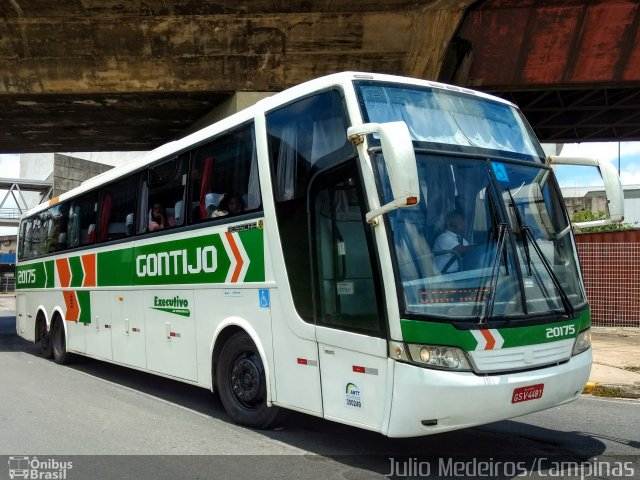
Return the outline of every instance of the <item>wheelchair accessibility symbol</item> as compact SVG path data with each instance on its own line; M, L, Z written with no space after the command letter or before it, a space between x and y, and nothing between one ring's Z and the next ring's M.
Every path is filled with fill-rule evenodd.
M269 290L267 289L259 289L259 300L260 308L270 308L270 301Z

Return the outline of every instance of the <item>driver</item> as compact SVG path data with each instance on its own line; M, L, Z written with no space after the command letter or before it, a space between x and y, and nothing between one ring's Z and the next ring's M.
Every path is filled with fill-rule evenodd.
M461 256L474 249L463 236L465 228L465 222L464 217L461 211L456 209L446 214L444 223L446 230L437 237L434 243L434 251L436 268L443 273L447 273L456 272L462 269L460 257L448 252L455 251Z

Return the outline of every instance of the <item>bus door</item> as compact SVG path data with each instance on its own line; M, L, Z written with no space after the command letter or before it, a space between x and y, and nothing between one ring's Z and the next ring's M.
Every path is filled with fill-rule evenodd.
M377 279L377 262L373 261L371 242L364 219L362 195L355 163L351 162L316 178L312 186L310 204L314 265L314 284L316 300L316 336L318 343L324 417L357 424L378 430L382 427L386 395L388 359L385 329L386 320L382 312L380 283Z

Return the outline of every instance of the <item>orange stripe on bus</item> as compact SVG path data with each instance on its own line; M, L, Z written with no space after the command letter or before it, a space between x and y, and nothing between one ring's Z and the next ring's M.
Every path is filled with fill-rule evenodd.
M231 278L231 282L233 283L237 282L241 272L243 264L244 263L234 239L231 233L225 232L226 237L229 242L230 246L237 263Z
M488 330L480 330L481 333L487 342L486 347L485 345L485 350L491 350L494 348L495 344L495 339L492 335Z
M85 274L82 287L96 287L96 254L88 254L81 257L82 264L84 269L84 274Z
M63 291L63 294L66 307L66 320L71 321L75 321L77 322L80 316L80 310L76 292L71 290L72 291Z
M68 259L57 259L55 262L58 273L58 275L60 282L60 286L63 288L67 288L70 286L71 278L71 273L68 261Z

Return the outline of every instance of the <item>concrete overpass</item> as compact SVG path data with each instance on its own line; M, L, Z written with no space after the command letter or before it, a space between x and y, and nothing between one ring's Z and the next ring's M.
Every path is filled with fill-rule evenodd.
M162 0L72 0L58 3L45 0L10 0L0 4L0 153L108 150L146 150L180 136L189 126L238 91L276 91L320 75L348 69L401 74L467 85L510 97L522 106L542 140L611 139L640 139L640 7L637 0L561 0L552 3L540 0L364 0L360 2L327 0L321 2L257 0L246 1Z

